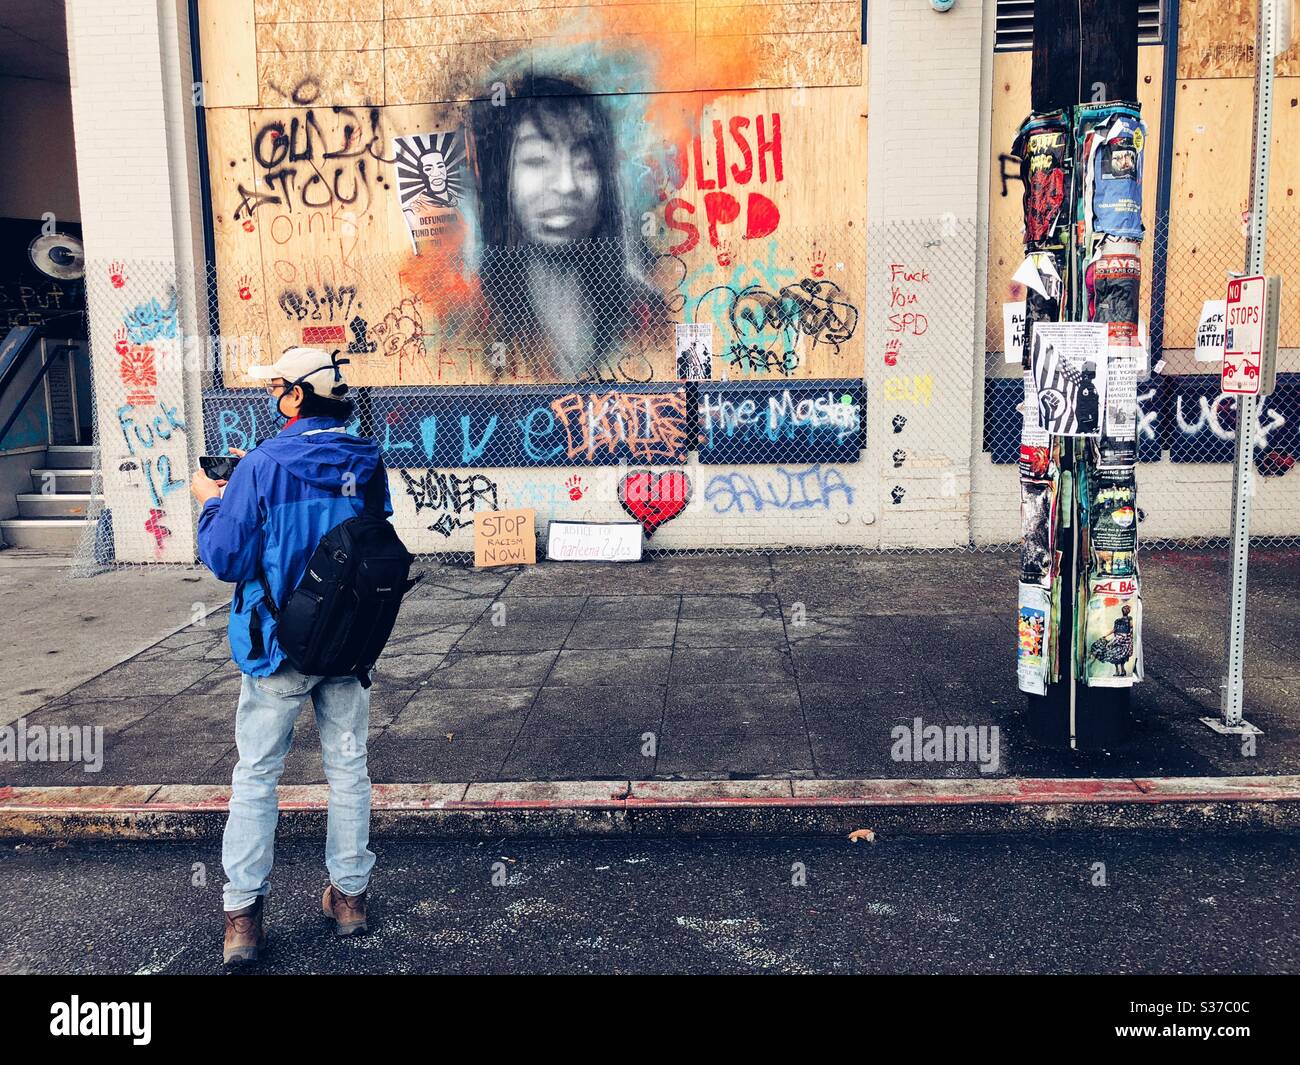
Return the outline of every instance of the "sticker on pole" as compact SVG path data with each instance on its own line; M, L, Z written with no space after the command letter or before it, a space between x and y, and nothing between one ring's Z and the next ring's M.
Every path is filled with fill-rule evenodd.
M1270 279L1261 275L1230 279L1227 290L1224 343L1220 391L1231 394L1260 395L1269 337L1269 310L1277 307L1271 295Z

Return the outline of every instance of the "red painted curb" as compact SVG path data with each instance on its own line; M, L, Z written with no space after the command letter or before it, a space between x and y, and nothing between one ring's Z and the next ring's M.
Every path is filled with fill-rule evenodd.
M371 809L377 812L457 812L603 810L887 807L1211 804L1300 802L1300 776L1277 777L1108 779L1011 778L998 780L742 781L640 782L527 782L493 785L377 785ZM147 785L116 788L32 788L0 787L0 816L20 814L49 816L226 813L229 789L212 785L209 795L189 801L152 801L153 795L172 786ZM419 792L443 789L464 794L469 787L542 792L536 797L481 799L417 797ZM327 807L327 785L316 785L322 797L284 799L279 808L285 811L324 811ZM756 792L789 783L790 795L744 794L748 784ZM132 793L117 802L97 793ZM185 791L206 792L207 786L186 786ZM637 794L638 785L655 794ZM606 788L608 798L598 796Z

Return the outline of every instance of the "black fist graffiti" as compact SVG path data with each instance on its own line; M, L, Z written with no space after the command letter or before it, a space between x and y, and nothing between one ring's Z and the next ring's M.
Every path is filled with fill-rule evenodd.
M902 449L896 449L892 456L894 468L901 468L906 458L906 451Z
M901 486L895 485L891 491L891 496L893 505L900 505L905 495L906 490Z
M1051 426L1055 424L1059 415L1064 409L1066 405L1066 400L1063 394L1058 390L1051 389L1041 391L1038 395L1040 423L1045 426Z
M907 422L907 418L899 413L892 418L891 423L893 430L895 434L901 433Z

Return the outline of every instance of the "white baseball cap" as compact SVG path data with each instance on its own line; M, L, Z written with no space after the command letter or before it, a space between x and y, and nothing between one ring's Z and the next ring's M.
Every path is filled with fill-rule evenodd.
M341 367L349 363L348 358L339 359L337 351L331 353L316 347L296 346L286 349L276 361L268 365L254 365L247 369L246 376L252 379L265 381L281 378L293 385L308 383L317 394L325 396L341 395L347 390L347 382Z

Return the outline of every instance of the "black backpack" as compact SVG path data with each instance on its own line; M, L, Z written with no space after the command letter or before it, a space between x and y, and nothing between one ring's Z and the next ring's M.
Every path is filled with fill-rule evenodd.
M291 665L304 675L333 677L353 674L368 688L371 682L369 674L393 630L403 596L420 580L408 578L413 557L383 514L383 472L365 485L363 513L341 522L322 537L301 579L282 608L277 608L259 560L258 575L268 609L277 623L277 638Z

